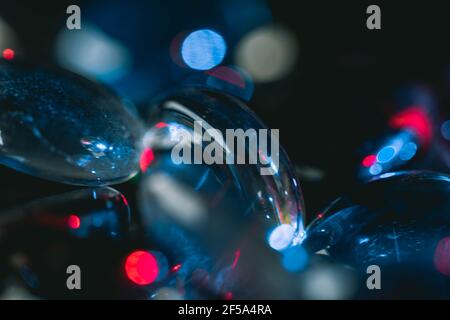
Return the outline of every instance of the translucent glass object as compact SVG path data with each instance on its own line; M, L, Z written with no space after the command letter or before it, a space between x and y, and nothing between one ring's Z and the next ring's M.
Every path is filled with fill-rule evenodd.
M359 289L355 291L353 297L372 298L450 298L450 177L443 174L422 172L401 172L384 174L368 183L359 190L334 202L307 229L304 245L310 252L321 252L327 254L331 260L351 267L360 276ZM381 290L369 290L365 282L372 272L367 273L368 268L375 265L381 269Z
M176 266L177 270L166 283L166 289L173 293L173 288L183 292L183 298L212 297L216 298L263 297L290 297L291 273L282 266L282 251L300 243L303 236L303 220L304 208L301 191L283 148L267 150L261 147L262 138L258 140L259 146L253 150L249 142L245 146L245 160L243 164L238 163L238 148L231 148L229 144L221 142L218 132L208 131L212 134L210 141L202 140L194 130L200 122L203 131L215 128L225 136L226 129L258 130L267 129L243 103L233 97L204 89L185 88L171 93L161 99L153 106L149 115L149 129L144 138L145 149L141 161L141 169L146 172L140 186L139 198L142 214L143 226L149 249L155 248L164 252L172 266ZM172 151L186 136L192 139L188 146L192 153L192 164L174 161ZM223 164L209 162L204 156L199 164L194 152L204 152L212 142L217 142L223 155ZM257 152L259 156L257 163L250 163L251 152ZM263 168L271 170L272 174L261 174ZM155 292L154 297L162 297Z
M2 233L0 241L0 296L8 292L11 286L20 288L38 298L110 298L127 297L128 292L124 289L127 285L126 281L121 275L122 262L128 250L130 225L130 211L126 198L119 192L110 188L94 188L75 191L39 200L1 213L0 226ZM74 265L81 269L81 290L69 290L66 284L68 278L73 272L68 273L67 268Z
M139 153L138 144L142 133L139 121L133 116L116 96L98 84L59 69L50 69L15 61L0 61L0 162L17 170L40 177L70 184L95 186L122 182L130 178L138 171Z

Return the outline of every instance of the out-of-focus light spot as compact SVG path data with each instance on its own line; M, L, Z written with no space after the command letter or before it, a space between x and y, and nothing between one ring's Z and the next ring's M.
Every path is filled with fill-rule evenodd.
M232 300L233 298L233 293L231 292L226 292L224 299L227 300Z
M290 245L291 245L294 238L295 231L293 227L289 224L284 224L277 226L270 234L268 240L268 242L271 248L278 251L284 250L286 248Z
M236 51L236 60L237 64L249 72L255 82L269 82L276 81L284 77L290 72L297 61L298 55L298 44L294 35L285 29L278 27L269 27L265 26L252 31L243 38L238 45Z
M282 264L286 270L290 271L291 272L297 272L302 270L306 267L308 260L308 256L304 248L300 246L295 246L283 251L283 253Z
M445 237L439 241L436 247L434 255L434 264L436 269L442 274L448 276L450 276L450 237Z
M3 51L2 55L4 59L9 60L10 60L14 59L15 53L15 51L9 48L8 48L4 50Z
M432 135L432 123L428 116L423 107L419 106L413 106L402 111L394 115L391 119L389 123L391 127L399 129L409 129L416 133L418 137L422 143L427 143L431 141Z
M404 161L407 161L413 158L415 155L417 151L417 144L413 142L408 142L410 143L406 143L401 149L399 153L399 158Z
M159 273L157 260L155 258L152 254L146 251L139 250L131 253L127 258L125 262L125 271L128 278L133 282L139 285L147 285L153 282L157 279Z
M154 154L153 150L149 147L148 147L146 148L145 148L141 155L140 160L140 168L142 172L146 172L146 171L151 164L154 160Z
M70 215L67 222L68 226L72 229L78 229L80 227L81 223L81 222L80 218L76 215Z
M74 32L65 28L59 34L56 41L56 57L61 66L90 78L98 78L103 81L108 82L112 82L121 78L130 69L132 62L132 58L128 49L119 42L106 34L95 26L85 24L81 30Z
M221 63L225 56L227 47L225 41L221 35L209 29L202 29L190 33L183 42L181 49L181 54L184 61L190 68L198 70L207 70L213 68Z
M305 299L322 300L334 300L351 298L356 289L356 277L350 270L340 265L334 266L317 266L306 272L303 276L300 282L300 289Z
M368 168L375 164L377 160L377 156L372 154L367 156L363 159L363 160L361 164L363 164L361 165Z
M318 219L322 219L323 217L323 213L319 213L317 216Z
M445 140L450 140L450 120L446 121L441 125L441 133Z
M372 175L376 175L380 174L383 170L382 166L379 164L377 163L373 165L369 168L369 173Z
M391 146L385 146L378 152L376 158L379 163L386 163L391 161L395 156L397 151L396 151L395 147Z

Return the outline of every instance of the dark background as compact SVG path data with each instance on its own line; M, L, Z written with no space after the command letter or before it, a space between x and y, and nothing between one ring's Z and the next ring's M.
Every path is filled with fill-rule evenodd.
M373 1L275 1L270 2L274 22L283 24L294 32L300 44L300 57L295 69L288 77L278 82L256 86L254 96L249 104L270 128L279 128L281 141L291 159L296 165L312 167L324 172L326 178L317 182L305 180L303 184L307 209L315 213L336 197L355 186L354 170L359 148L366 140L376 137L385 130L387 120L391 111L390 99L393 92L400 85L416 81L427 84L435 90L443 118L449 116L449 88L445 83L445 70L450 61L450 42L447 35L450 30L450 13L444 1ZM71 4L80 4L83 13L83 2L77 1L0 1L0 15L17 31L22 45L20 54L39 63L51 63L53 59L52 47L56 33L65 22L67 16L64 9ZM2 166L0 170L0 187L3 208L76 188L27 176ZM379 4L382 12L382 29L370 31L366 27L366 9L369 4ZM137 179L117 187L133 202ZM213 6L214 1L205 1ZM169 85L161 90L170 89Z

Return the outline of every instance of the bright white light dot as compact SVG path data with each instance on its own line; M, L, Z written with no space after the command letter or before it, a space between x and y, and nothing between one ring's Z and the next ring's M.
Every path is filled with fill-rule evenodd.
M294 237L295 231L293 227L289 224L284 224L277 226L270 234L268 240L270 247L278 251L280 251L288 247L292 242Z

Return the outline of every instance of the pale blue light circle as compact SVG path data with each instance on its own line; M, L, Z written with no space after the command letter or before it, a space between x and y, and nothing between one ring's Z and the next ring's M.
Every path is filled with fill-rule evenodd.
M394 158L396 153L396 149L392 146L385 146L387 147L383 147L377 154L377 161L380 163L386 163L390 161Z
M207 70L213 68L221 63L224 59L227 47L223 37L214 31L207 29L203 29L201 30L195 31L189 34L183 42L181 50L181 55L184 61L190 68L198 70Z
M408 142L410 143L405 144L400 151L399 156L401 160L406 161L412 159L415 155L417 151L417 147L416 143L412 142Z
M380 164L376 163L370 167L369 170L370 174L375 175L376 175L380 174L383 170L382 166Z

